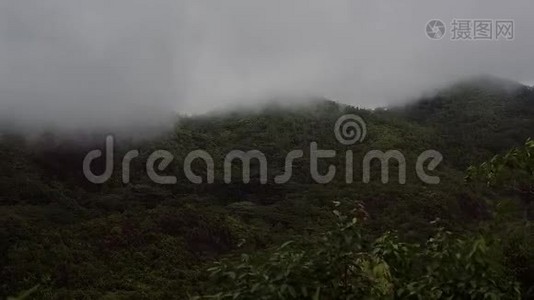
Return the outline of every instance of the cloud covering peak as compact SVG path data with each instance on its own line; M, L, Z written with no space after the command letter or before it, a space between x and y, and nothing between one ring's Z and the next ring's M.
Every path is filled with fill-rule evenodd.
M29 126L92 127L121 126L131 124L156 124L174 113L198 113L235 105L252 105L274 97L300 98L307 96L320 96L363 107L373 107L399 103L420 94L466 77L482 74L489 74L523 82L534 82L534 21L531 17L534 2L527 0L504 2L492 0L432 2L410 1L376 1L363 3L359 1L260 1L238 0L233 1L98 0L84 1L53 0L47 1L30 0L26 1L1 1L0 6L0 118L5 121L25 124ZM450 41L450 32L441 40L431 40L425 34L425 24L432 19L440 19L449 27L453 18L492 19L514 19L515 40L467 41Z

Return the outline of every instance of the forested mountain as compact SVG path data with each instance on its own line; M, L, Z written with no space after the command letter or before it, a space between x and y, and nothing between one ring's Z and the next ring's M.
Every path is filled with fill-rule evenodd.
M531 297L534 284L534 233L514 193L465 182L466 169L516 147L525 147L526 138L534 137L534 88L502 81L486 79L462 82L405 106L371 110L352 107L324 99L300 106L271 105L261 109L179 118L173 129L143 140L131 140L123 136L115 136L114 173L104 184L91 184L82 173L82 163L87 153L96 147L104 150L106 134L64 137L50 132L29 138L5 130L0 145L0 252L0 294L4 297L26 292L30 297L49 299L127 298L144 299L216 295L221 298L258 299L256 295L269 295L264 299L305 298L309 299L358 298L378 299L407 298L429 299L445 297L477 299ZM232 150L260 150L267 159L267 183L261 182L259 161L251 160L250 183L243 183L240 164L233 165L231 183L224 183L224 158ZM402 164L391 163L388 183L381 182L380 163L371 163L371 180L367 183L363 180L364 156L371 150L399 150L406 159L406 183L399 183L398 174ZM340 116L355 114L364 120L368 132L361 143L344 145L335 138L334 127ZM176 183L164 185L154 183L146 174L146 161L155 150L168 150L174 158L169 167L157 173L176 176ZM440 177L439 184L426 184L419 179L415 168L418 155L429 149L438 150L444 157L437 169L427 173ZM337 169L333 180L324 184L318 184L310 174L310 145L314 141L320 149L336 150L336 157L319 160L319 173L325 174L331 164ZM198 160L192 163L192 170L204 180L201 184L192 183L185 174L184 161L188 153L199 148L206 151L214 160L214 183L206 183L206 165ZM284 173L286 154L297 149L303 150L303 157L293 160L293 175L287 183L277 184L273 178ZM130 183L123 183L122 159L127 152L136 149L141 153L131 161ZM352 183L346 183L346 150L352 150L354 171ZM93 170L97 174L104 169L103 160L97 160ZM528 169L531 160L517 167Z
M479 78L472 80L455 84L451 88L441 91L432 97L421 99L414 103L401 108L394 109L407 119L428 127L434 128L447 145L444 149L454 157L451 161L459 166L463 167L472 162L499 152L523 142L526 137L532 137L534 133L534 125L532 117L534 113L533 98L533 88L528 86L522 86L512 82L494 78Z

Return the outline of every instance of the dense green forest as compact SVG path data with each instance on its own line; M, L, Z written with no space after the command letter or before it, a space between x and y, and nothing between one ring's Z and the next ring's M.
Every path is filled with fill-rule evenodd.
M433 95L402 106L371 110L353 107L320 98L298 107L275 104L256 109L178 118L174 127L149 138L137 139L115 135L115 170L110 180L98 185L90 183L82 173L82 160L91 149L104 147L106 134L60 135L50 131L27 137L4 128L0 144L0 264L0 297L48 299L295 299L534 299L534 233L530 201L534 200L534 143L527 138L534 137L534 88L496 80L475 80L458 83ZM388 184L382 183L378 172L373 172L369 183L362 182L362 159L369 150L399 150L407 161L405 185L398 182L399 165L391 165ZM268 181L261 183L258 162L251 161L251 182L243 184L238 164L231 184L223 182L223 156L235 150L261 150L268 159ZM333 129L337 119L344 114L356 114L366 121L367 133L364 142L347 146L337 142ZM161 174L175 174L178 182L167 185L154 184L146 175L145 164L149 155L160 148L173 153L174 161ZM309 143L316 142L321 149L336 149L337 157L320 160L319 169L324 175L330 164L336 166L337 173L331 183L317 184L310 175ZM192 169L204 179L202 184L192 184L184 174L184 160L189 152L199 148L209 153L215 162L214 183L206 183L206 165L196 160ZM443 154L443 160L432 174L440 177L439 184L425 184L418 179L414 166L419 154L431 148ZM272 178L283 173L286 153L301 148L305 155L293 162L293 176L286 184L276 184ZM131 162L130 183L122 183L121 158L131 149L139 149L140 156ZM354 152L354 182L345 183L345 151ZM101 160L94 173L104 169ZM380 170L380 165L372 164L372 171Z

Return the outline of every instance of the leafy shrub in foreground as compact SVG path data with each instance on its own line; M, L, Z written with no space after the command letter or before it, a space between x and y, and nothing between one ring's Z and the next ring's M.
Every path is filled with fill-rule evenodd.
M337 227L326 233L312 245L302 246L292 242L286 242L265 258L243 255L240 262L222 261L209 269L214 285L220 288L213 295L194 297L196 299L399 299L520 299L519 285L509 277L503 263L498 240L490 236L477 235L465 237L461 236L455 237L453 233L440 229L424 245L402 243L392 234L388 232L372 242L365 238L361 220L366 216L362 210L352 210L349 217L334 210L337 220Z

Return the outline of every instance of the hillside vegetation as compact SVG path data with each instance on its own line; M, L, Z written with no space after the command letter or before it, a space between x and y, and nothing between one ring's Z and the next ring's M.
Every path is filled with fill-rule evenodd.
M28 294L29 299L183 299L189 297L231 299L526 299L534 297L534 234L524 198L512 188L518 178L534 178L532 142L524 142L534 135L534 88L476 81L457 84L432 96L399 108L364 110L322 99L305 106L291 107L276 104L256 111L243 111L179 118L172 130L142 141L115 136L114 172L111 179L100 185L91 184L82 173L82 160L91 149L104 147L105 134L68 138L47 132L32 140L5 130L0 141L0 297ZM363 157L369 150L399 150L406 159L406 184L398 183L399 164L391 163L388 183L380 182L380 163L372 162L371 182L362 182ZM234 164L231 184L224 181L224 156L232 150L260 150L267 158L268 183L261 183L258 161L251 160L250 183L243 183L240 164ZM368 130L363 142L352 145L340 144L333 133L337 118L352 113L364 119ZM161 174L176 175L176 184L158 185L147 176L145 165L150 154L159 149L170 151L175 159ZM184 175L184 160L189 152L198 149L206 150L214 159L214 183L206 184L206 165L196 160L191 166L203 179L203 184L194 184ZM423 184L416 174L415 163L419 154L431 148L443 154L443 160L432 174L440 177L439 184ZM310 145L314 141L320 149L335 149L337 157L319 160L319 173L326 174L329 164L337 167L333 181L318 185L310 175ZM286 153L302 148L304 155L293 162L293 177L285 184L274 183L274 176L283 174ZM130 182L125 184L121 175L123 154L136 148L141 154L131 162ZM354 181L346 184L345 151L352 150L354 159ZM496 169L507 171L498 184L488 180ZM525 154L514 159L502 158L510 151ZM103 161L95 161L94 172L103 171ZM484 167L496 162L492 170Z

